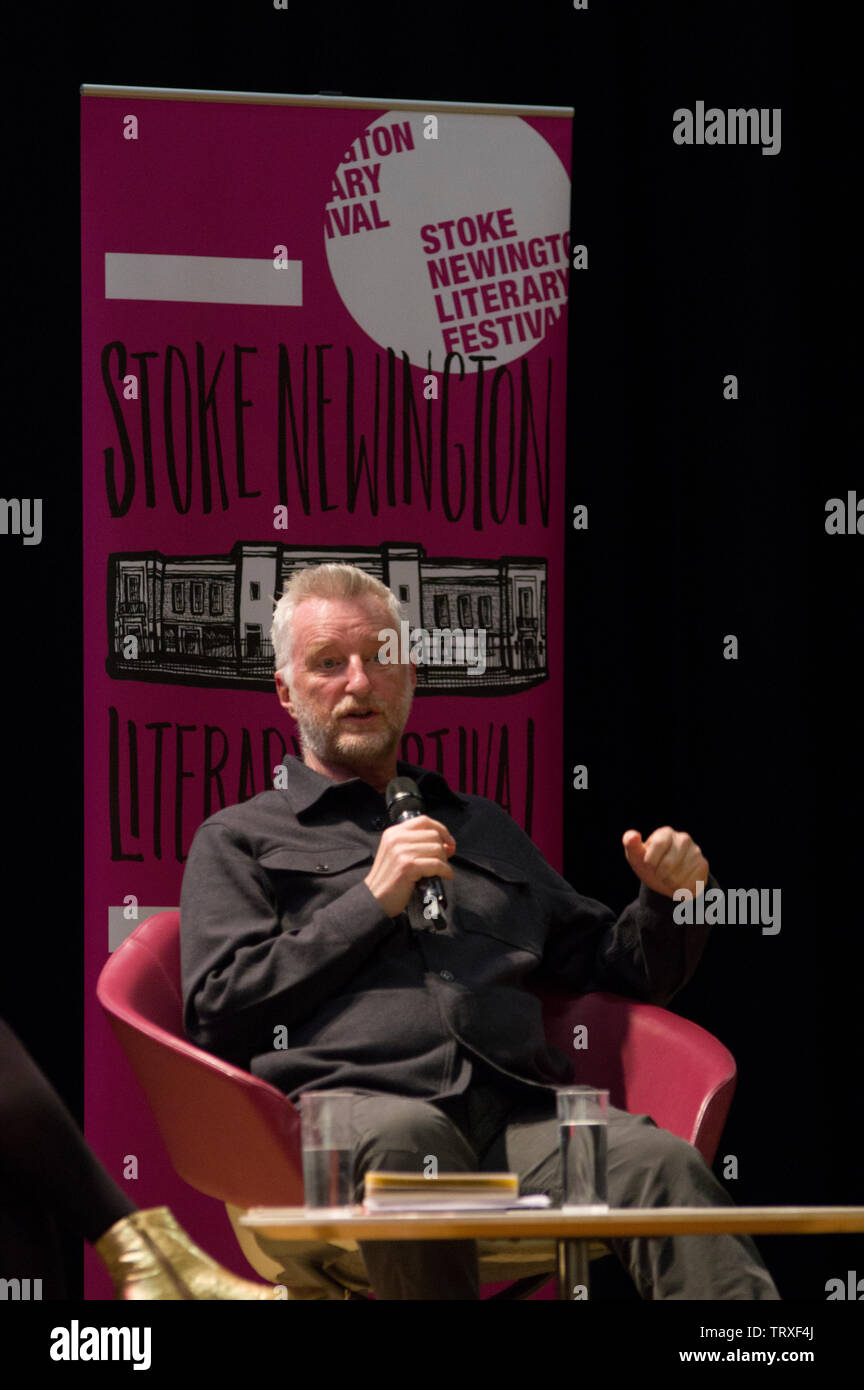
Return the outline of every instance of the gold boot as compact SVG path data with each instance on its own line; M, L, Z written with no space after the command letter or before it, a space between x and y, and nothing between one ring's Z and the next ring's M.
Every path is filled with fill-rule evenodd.
M118 1221L93 1245L106 1265L114 1283L115 1300L271 1300L280 1298L279 1288L246 1280L231 1273L197 1247L176 1221L166 1205L156 1208L136 1211Z

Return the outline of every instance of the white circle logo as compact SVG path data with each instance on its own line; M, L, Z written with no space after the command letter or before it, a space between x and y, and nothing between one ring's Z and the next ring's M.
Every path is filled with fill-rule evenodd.
M364 331L382 347L405 353L416 366L442 372L447 353L460 353L466 373L478 369L469 356L476 353L501 365L521 356L540 343L567 305L570 180L558 156L542 136L519 117L438 114L392 111L376 120L356 139L335 171L324 217L325 244L331 276L347 310Z

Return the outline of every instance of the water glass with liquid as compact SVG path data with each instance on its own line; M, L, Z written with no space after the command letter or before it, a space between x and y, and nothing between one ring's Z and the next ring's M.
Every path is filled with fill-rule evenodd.
M561 1169L563 1193L562 1210L591 1214L599 1214L608 1211L607 1186L607 1136L609 1091L585 1086L556 1088L556 1101L560 1138Z
M352 1176L354 1137L352 1108L353 1092L330 1091L302 1092L300 1098L305 1208L334 1215L350 1215L355 1205Z

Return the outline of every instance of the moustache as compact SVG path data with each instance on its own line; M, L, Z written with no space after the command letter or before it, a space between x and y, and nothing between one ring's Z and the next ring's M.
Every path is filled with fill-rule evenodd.
M378 704L370 704L361 706L354 706L346 708L337 708L334 715L339 718L351 715L360 715L368 713L383 713L386 711Z

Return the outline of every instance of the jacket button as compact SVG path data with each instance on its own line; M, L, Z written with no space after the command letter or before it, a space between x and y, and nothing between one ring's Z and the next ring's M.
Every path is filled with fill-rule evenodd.
M455 977L449 970L443 970L439 972L442 978L448 981L453 981Z
M316 867L316 871L327 871L328 867L327 863L319 863Z

